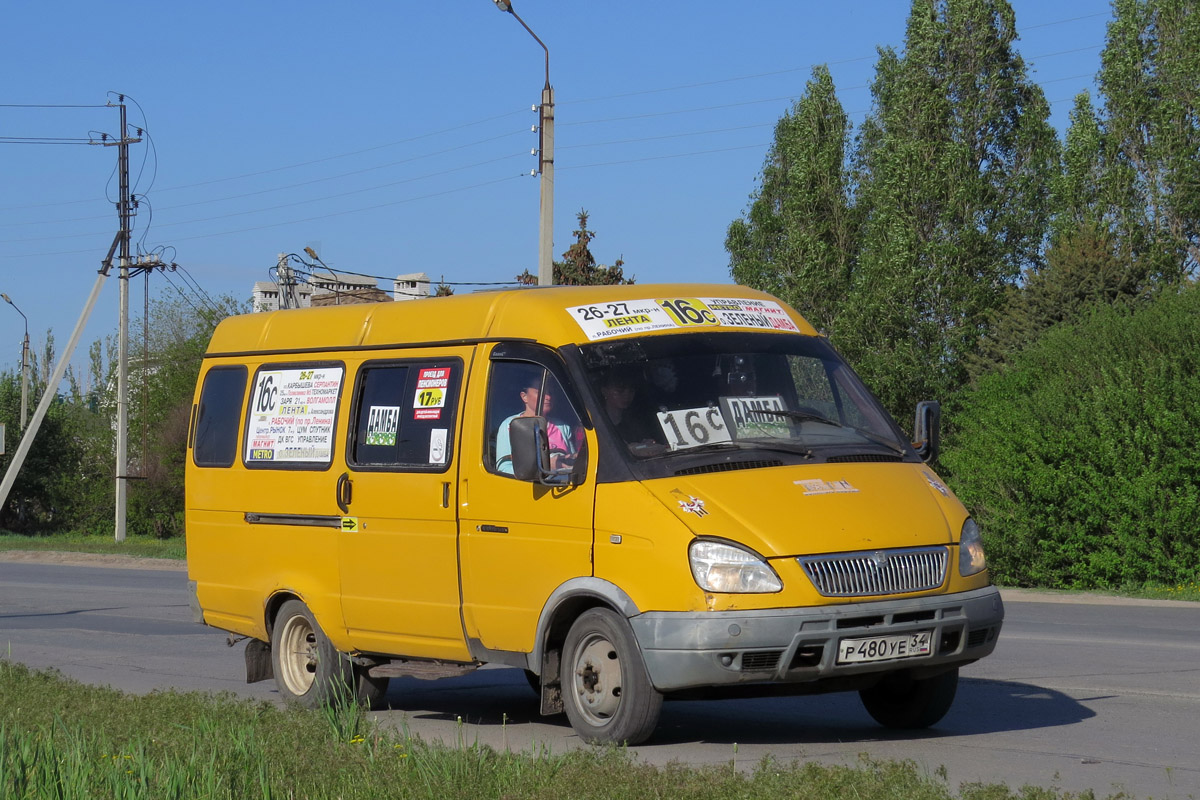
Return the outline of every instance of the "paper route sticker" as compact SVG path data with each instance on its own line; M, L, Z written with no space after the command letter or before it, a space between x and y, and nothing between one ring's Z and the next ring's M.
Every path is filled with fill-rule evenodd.
M643 299L570 307L566 309L591 341L619 336L682 328L731 327L798 332L798 328L781 305L773 301L738 298L649 298Z

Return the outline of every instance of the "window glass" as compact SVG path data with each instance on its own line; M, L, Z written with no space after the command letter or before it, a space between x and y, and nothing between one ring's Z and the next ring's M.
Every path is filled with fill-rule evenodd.
M201 392L195 425L193 455L196 466L215 467L228 467L233 464L237 454L237 440L247 377L246 367L216 367L207 372Z
M739 333L678 335L593 344L582 349L589 380L608 423L635 458L658 458L716 449L768 448L806 454L823 447L854 448L873 453L882 449L902 458L906 444L898 439L889 419L859 380L824 341L815 337Z
M522 416L542 416L546 418L552 470L571 467L587 445L580 419L555 376L544 367L530 362L498 361L493 364L489 388L487 423L488 429L488 452L483 456L487 470L509 475L513 474L509 425L516 418Z
M244 454L246 466L322 469L332 463L335 425L344 369L342 364L315 364L265 365L256 372L250 398Z
M368 365L361 370L349 462L357 467L394 468L441 471L448 468L452 455L452 434L462 362L455 360L444 362L385 363Z

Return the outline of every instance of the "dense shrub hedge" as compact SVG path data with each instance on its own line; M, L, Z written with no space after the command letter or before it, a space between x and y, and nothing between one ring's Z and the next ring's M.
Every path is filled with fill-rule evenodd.
M1200 575L1200 317L1200 288L1193 286L1132 310L1103 307L1077 325L1051 330L1007 370L981 379L961 400L943 462L959 494L981 523L995 580L1012 585L1081 588L1112 588L1191 581Z

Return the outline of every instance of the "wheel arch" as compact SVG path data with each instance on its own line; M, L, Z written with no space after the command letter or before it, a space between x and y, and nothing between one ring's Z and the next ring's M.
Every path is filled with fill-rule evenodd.
M267 641L271 641L276 618L281 607L290 600L296 600L308 605L302 596L296 592L289 590L278 590L269 596L264 605L264 626L267 633Z
M539 618L534 648L528 657L529 669L542 678L542 715L562 712L563 708L559 685L559 671L562 649L570 628L578 617L591 608L605 607L627 618L642 613L629 595L617 585L602 579L588 577L573 579L559 586L548 599Z

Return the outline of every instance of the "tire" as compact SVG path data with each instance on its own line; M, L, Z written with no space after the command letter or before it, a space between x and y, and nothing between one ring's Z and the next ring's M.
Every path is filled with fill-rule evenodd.
M860 690L860 697L868 713L882 726L894 729L920 729L929 727L940 721L949 710L955 697L958 683L958 668L953 669L929 678L914 679L904 673L888 675L872 688Z
M624 618L608 608L593 608L583 613L573 624L566 638L563 652L562 693L565 710L572 727L580 738L590 743L638 744L648 739L655 729L661 709L662 696L652 685L631 630Z
M271 638L272 665L278 690L284 698L310 708L352 700L374 707L380 704L387 690L388 678L370 678L365 669L355 666L346 655L337 651L321 629L311 611L299 600L289 600L282 605L276 616Z

